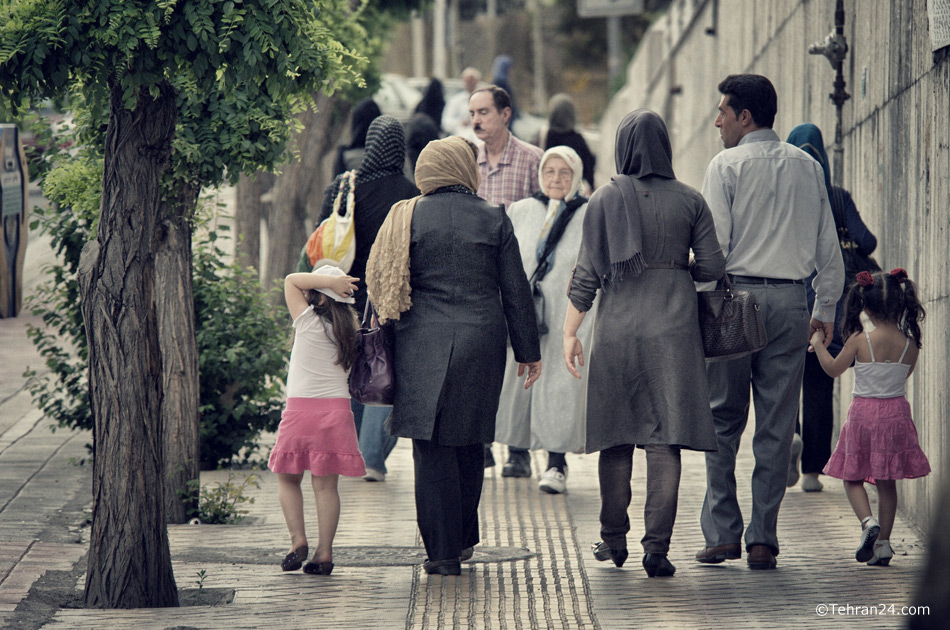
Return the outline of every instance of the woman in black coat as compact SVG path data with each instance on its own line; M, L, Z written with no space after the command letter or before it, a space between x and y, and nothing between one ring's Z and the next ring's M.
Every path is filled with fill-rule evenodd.
M427 553L426 572L459 575L460 561L468 559L479 539L477 513L484 473L483 443L493 441L496 415L505 367L508 336L522 376L527 370L526 388L535 382L541 371L540 350L533 303L511 223L501 206L493 206L477 196L478 176L475 145L457 136L431 142L420 154L415 174L422 196L394 205L375 242L367 267L368 293L383 320L394 320L396 395L389 428L393 435L412 438L415 469L417 520Z

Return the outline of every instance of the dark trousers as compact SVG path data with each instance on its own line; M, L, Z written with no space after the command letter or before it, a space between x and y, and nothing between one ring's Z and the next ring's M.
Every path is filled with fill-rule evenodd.
M481 443L464 446L443 446L428 440L412 439L415 476L415 491L417 522L429 560L433 561L458 558L462 549L476 545L479 541L478 509L484 476L484 447Z
M677 508L681 465L679 448L665 445L648 445L644 447L647 459L647 490L644 512L645 533L641 541L645 553L668 554ZM600 515L602 540L612 549L626 549L626 535L630 528L628 509L631 499L632 459L635 445L619 445L601 451L598 467L602 505Z
M806 353L802 387L802 424L801 433L803 444L801 459L801 470L803 474L820 473L830 457L834 418L833 405L833 396L834 380L825 373L814 353Z

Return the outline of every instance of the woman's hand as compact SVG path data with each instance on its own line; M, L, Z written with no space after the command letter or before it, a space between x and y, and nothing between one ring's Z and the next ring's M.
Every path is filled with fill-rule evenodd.
M541 373L541 360L529 363L519 363L518 372L518 377L523 376L527 370L527 376L524 387L527 390L537 381Z
M581 379L582 377L575 365L574 361L576 356L579 365L584 367L584 356L581 342L576 335L565 335L563 338L563 354L566 366L569 372L577 379Z

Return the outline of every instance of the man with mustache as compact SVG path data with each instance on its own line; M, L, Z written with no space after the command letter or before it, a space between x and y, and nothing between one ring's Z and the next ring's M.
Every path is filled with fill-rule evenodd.
M510 95L502 88L493 85L476 89L470 97L469 104L472 126L476 136L484 143L480 148L477 160L481 180L477 194L493 204L501 204L508 208L512 202L531 196L539 188L538 171L542 150L517 138L509 132L508 125L511 115Z

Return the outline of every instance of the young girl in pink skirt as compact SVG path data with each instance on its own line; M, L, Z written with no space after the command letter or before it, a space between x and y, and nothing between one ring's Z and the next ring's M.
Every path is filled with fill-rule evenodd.
M291 538L291 549L280 565L285 572L302 568L308 574L328 575L333 571L332 544L340 516L340 502L337 485L339 475L361 477L366 474L350 405L347 378L356 354L358 325L355 312L350 308L358 279L347 275L337 267L325 265L309 273L292 273L285 278L284 293L295 331L286 389L287 401L278 430L276 445L270 455L268 466L278 476L278 496ZM301 485L303 472L310 470L318 520L318 543L312 559L307 561L309 550L305 527Z
M930 466L918 443L917 433L905 395L905 385L917 362L921 345L920 323L926 314L916 295L916 288L903 269L897 268L888 273L859 273L847 293L842 321L842 334L847 340L840 354L833 358L825 348L823 331L816 331L811 339L811 345L824 371L833 378L839 376L854 362L854 380L853 399L834 452L823 470L824 474L842 479L849 502L862 525L860 542L855 555L857 561L880 566L887 566L894 555L888 540L895 520L897 502L896 480L920 477L930 474ZM879 501L879 521L873 517L864 484L865 480L876 485ZM875 328L869 332L865 331L860 318L863 311Z

